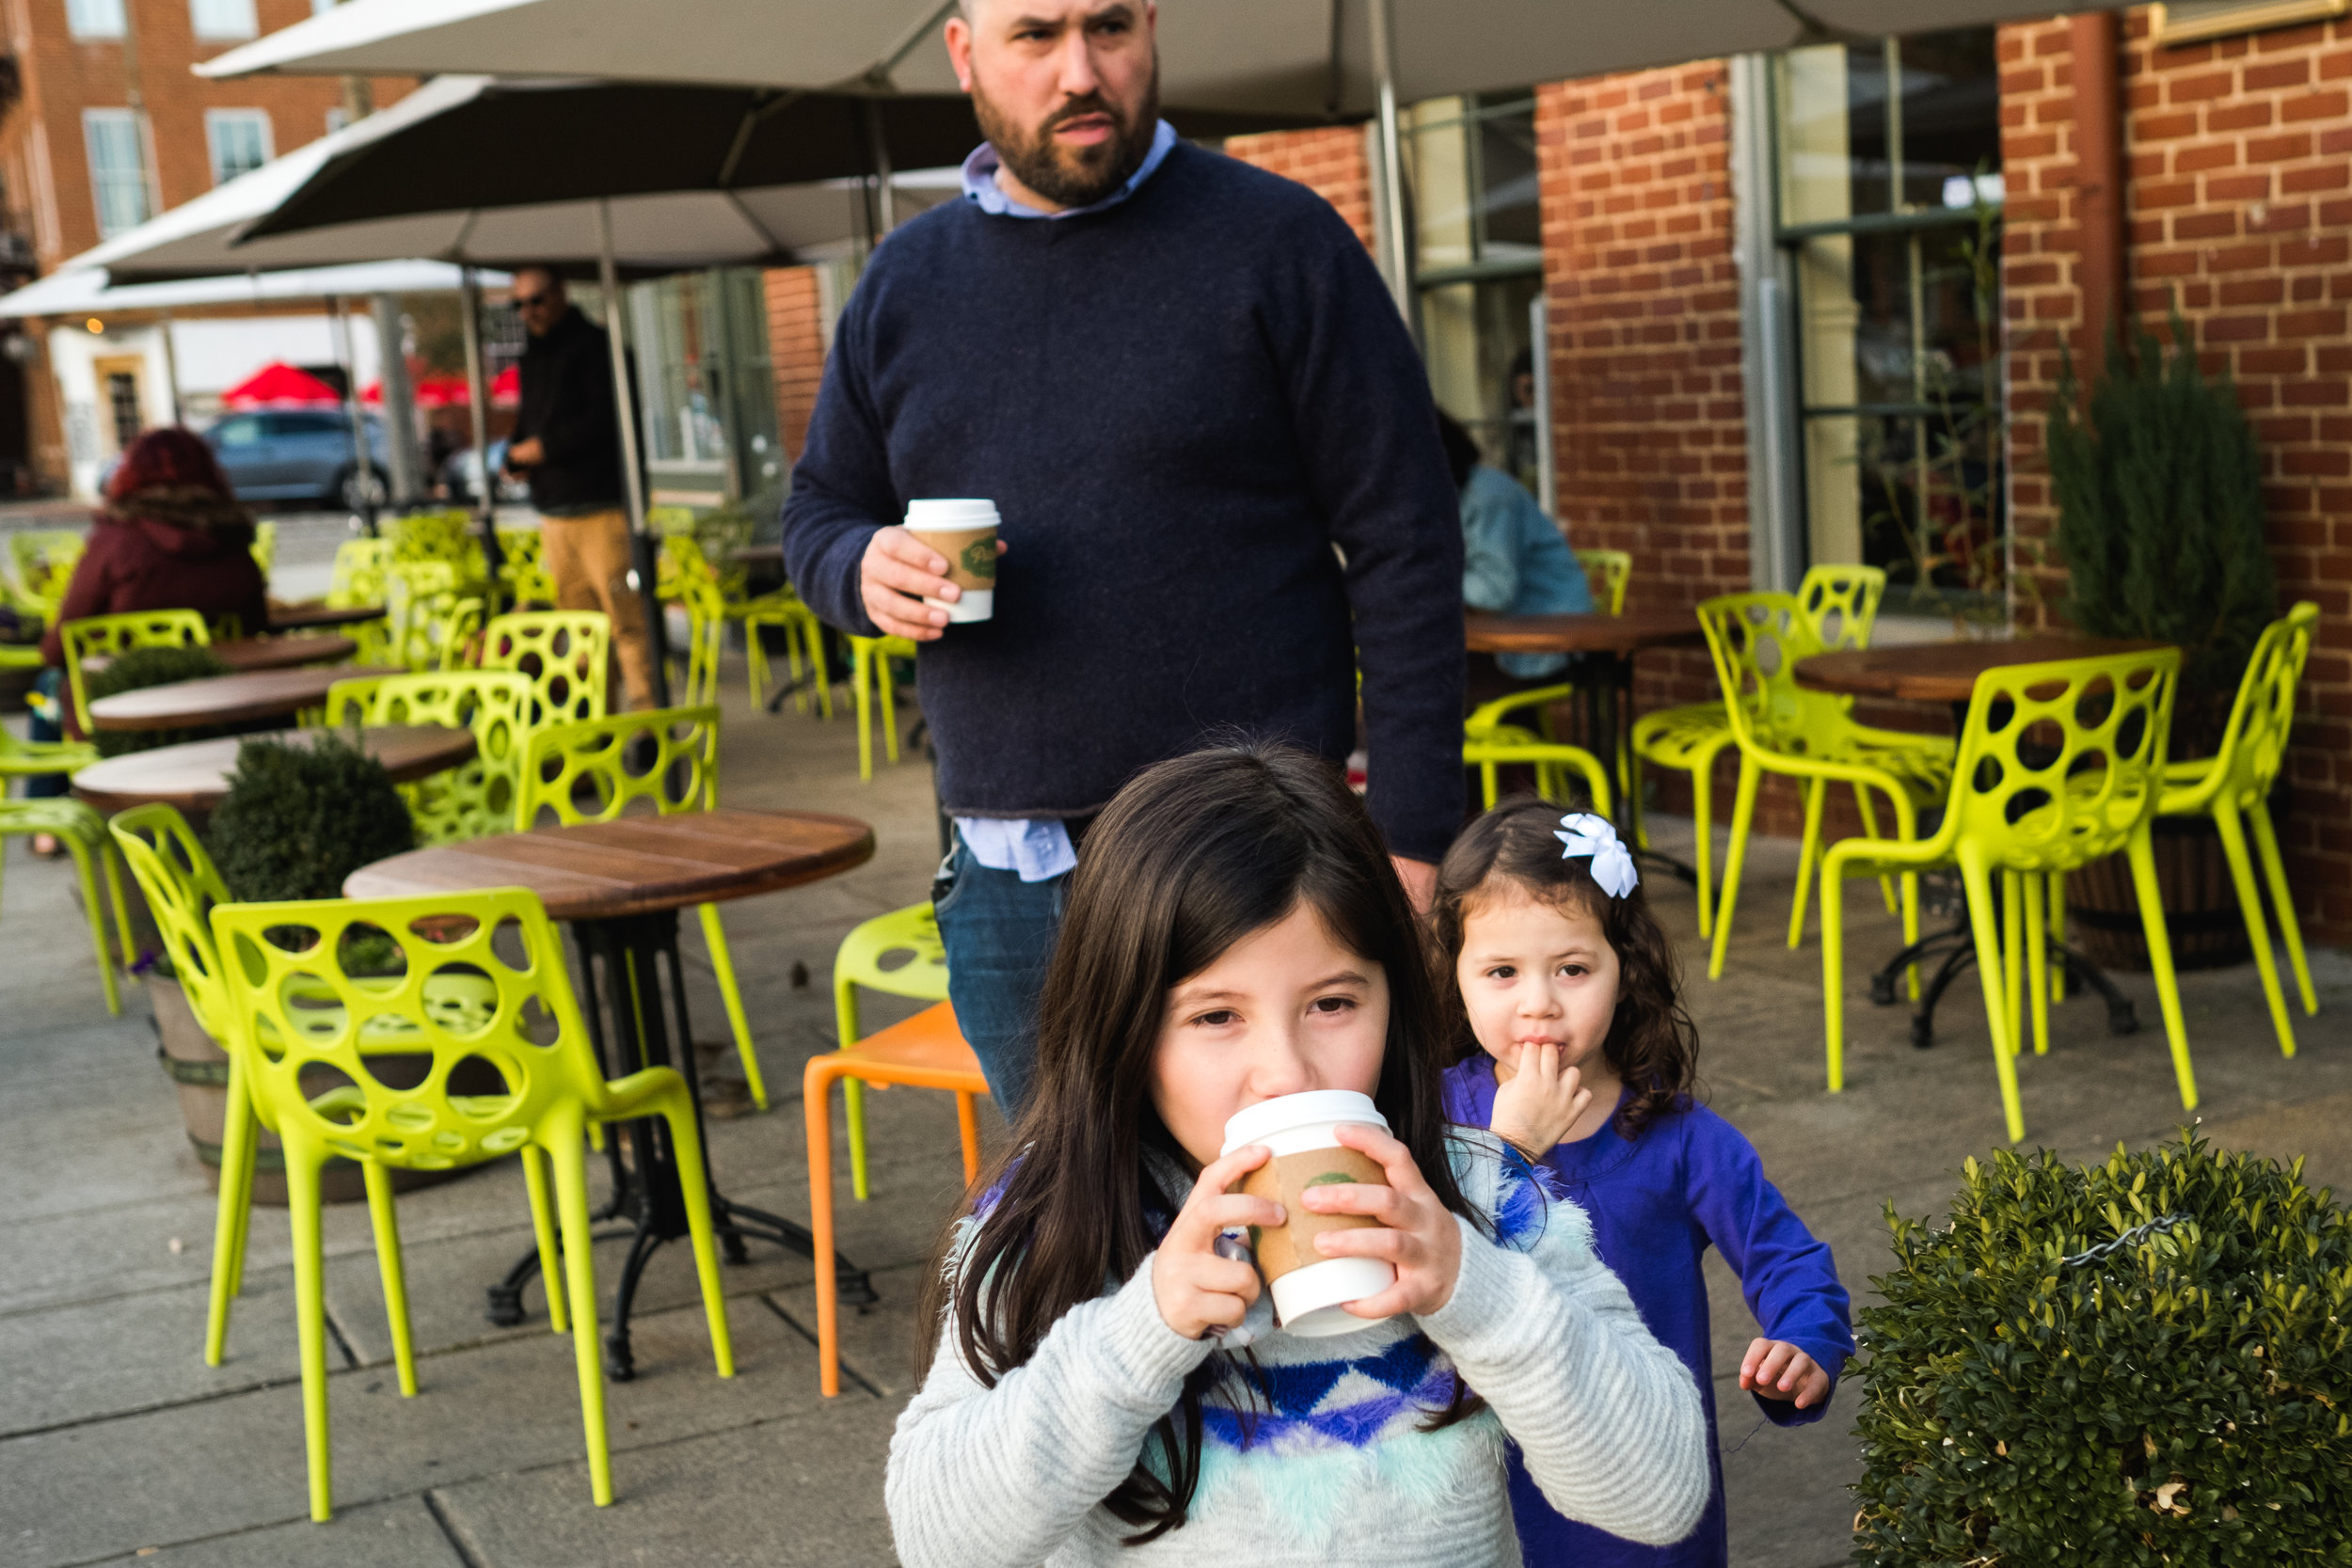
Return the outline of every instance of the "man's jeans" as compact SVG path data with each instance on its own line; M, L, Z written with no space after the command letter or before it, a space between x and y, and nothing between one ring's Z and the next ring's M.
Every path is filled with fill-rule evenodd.
M978 1057L994 1099L1008 1122L1014 1120L1025 1103L1035 1072L1038 999L1063 914L1068 874L1027 884L1015 872L994 870L978 864L959 836L934 894L936 914L949 970L949 990L961 1031Z

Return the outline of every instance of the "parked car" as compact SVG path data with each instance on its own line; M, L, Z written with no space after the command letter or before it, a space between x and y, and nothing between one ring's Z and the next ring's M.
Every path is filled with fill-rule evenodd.
M469 503L475 499L472 492L471 447L458 448L444 460L440 472L441 483L449 499L455 503ZM517 503L529 500L528 482L505 477L501 472L509 441L502 437L493 441L488 450L488 465L496 489L496 499L502 503Z
M297 409L231 413L202 432L241 501L296 500L358 511L371 491L379 507L389 498L388 439L380 420L371 415L366 421L371 461L363 472L353 461L353 438L347 415L340 411ZM110 460L98 476L103 494L119 458Z

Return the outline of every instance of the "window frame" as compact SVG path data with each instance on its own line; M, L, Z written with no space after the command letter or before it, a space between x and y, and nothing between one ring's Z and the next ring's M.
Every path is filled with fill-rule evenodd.
M127 106L86 107L82 112L85 153L99 233L102 240L133 229L153 217L157 207L144 115ZM107 198L110 188L120 188L130 182L124 171L102 171L97 132L102 125L125 128L134 155L138 215L127 223L110 224L107 210Z
M259 108L207 108L204 113L208 160L215 187L273 161L275 157L273 119L267 110ZM233 174L224 172L220 133L227 126L255 126L259 128L259 162Z
M246 41L259 36L257 0L188 0L190 24L194 38L199 43ZM206 15L208 8L242 8L242 31L227 31L208 30Z
M66 0L66 15L69 36L78 41L119 40L126 36L128 24L128 0ZM89 13L94 10L110 10L112 19L111 26L105 25L103 19L92 18ZM97 22L97 25L85 25L85 22Z

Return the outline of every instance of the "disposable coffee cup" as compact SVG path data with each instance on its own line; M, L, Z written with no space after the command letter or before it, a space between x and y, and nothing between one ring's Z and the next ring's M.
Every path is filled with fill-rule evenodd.
M993 501L985 499L935 499L910 500L903 526L948 562L946 577L961 590L961 596L953 604L929 596L923 602L947 610L949 622L980 622L993 618L993 595L996 578L998 514Z
M1342 1310L1342 1306L1377 1293L1395 1282L1394 1268L1385 1260L1364 1258L1325 1258L1312 1240L1322 1232L1378 1227L1369 1216L1309 1212L1299 1200L1310 1187L1343 1183L1388 1185L1385 1171L1366 1155L1340 1145L1335 1129L1345 1123L1389 1128L1371 1098L1352 1091L1319 1090L1276 1098L1247 1108L1227 1121L1223 1154L1252 1144L1267 1147L1272 1158L1243 1180L1241 1191L1283 1204L1287 1225L1273 1229L1251 1227L1250 1241L1256 1266L1270 1293L1278 1324L1287 1334L1312 1338L1356 1333L1380 1321L1357 1317Z

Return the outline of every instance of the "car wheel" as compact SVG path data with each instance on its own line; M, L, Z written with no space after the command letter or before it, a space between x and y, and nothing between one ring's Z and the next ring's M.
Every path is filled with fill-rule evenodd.
M343 508L357 513L372 506L379 509L388 503L389 494L389 480L384 471L372 466L363 474L353 467L347 467L338 472L327 498L330 504L340 503Z

